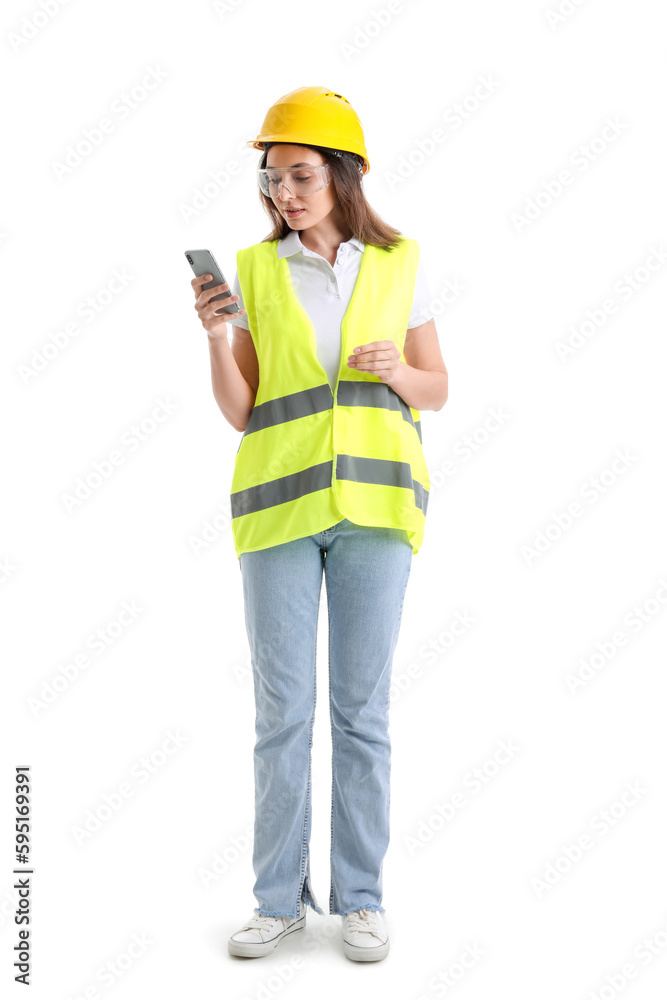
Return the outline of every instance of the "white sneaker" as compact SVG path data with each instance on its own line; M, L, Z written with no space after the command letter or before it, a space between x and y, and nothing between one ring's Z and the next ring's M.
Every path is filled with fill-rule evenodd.
M272 952L281 940L290 934L303 929L306 923L306 916L305 911L300 918L293 918L289 916L271 917L255 913L251 919L238 931L231 936L228 942L228 950L231 955L246 957L262 957Z
M356 961L373 961L385 958L389 950L389 940L382 912L375 910L362 909L342 916L344 952L349 959Z

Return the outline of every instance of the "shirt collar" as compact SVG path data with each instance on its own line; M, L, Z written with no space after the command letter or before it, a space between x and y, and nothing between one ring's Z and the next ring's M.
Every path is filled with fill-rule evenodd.
M306 250L300 239L299 234L297 230L293 230L284 238L278 241L277 250L278 258L290 256ZM359 251L363 252L365 244L353 236L347 243Z

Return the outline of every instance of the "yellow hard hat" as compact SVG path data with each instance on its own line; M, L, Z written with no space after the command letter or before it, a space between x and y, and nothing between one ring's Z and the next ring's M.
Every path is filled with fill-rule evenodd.
M361 122L349 102L343 95L332 92L324 87L300 87L282 97L272 105L266 115L259 135L246 143L257 149L263 149L265 143L275 142L314 145L353 153L363 157L363 174L370 170Z

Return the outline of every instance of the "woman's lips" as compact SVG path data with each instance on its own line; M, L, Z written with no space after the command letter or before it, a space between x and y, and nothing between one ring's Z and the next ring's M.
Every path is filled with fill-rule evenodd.
M292 210L286 209L288 210L285 210L287 215L295 217L299 214L305 210L303 209L296 210Z

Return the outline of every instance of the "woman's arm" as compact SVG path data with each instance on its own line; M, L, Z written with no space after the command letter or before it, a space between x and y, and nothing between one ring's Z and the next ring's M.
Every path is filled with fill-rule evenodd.
M244 431L254 406L259 380L257 357L250 332L239 326L234 326L233 342L231 348L226 335L227 323L223 332L208 334L213 394L221 411L230 424L238 431Z
M425 324L407 330L403 351L406 362L399 362L396 373L387 384L410 406L419 410L439 410L443 408L448 398L448 373L441 353L434 319L430 318Z

